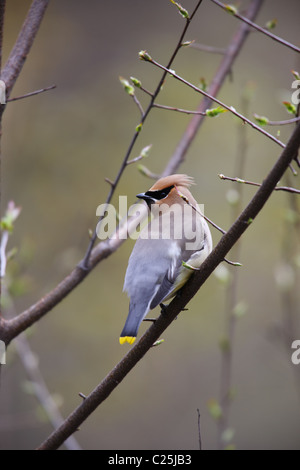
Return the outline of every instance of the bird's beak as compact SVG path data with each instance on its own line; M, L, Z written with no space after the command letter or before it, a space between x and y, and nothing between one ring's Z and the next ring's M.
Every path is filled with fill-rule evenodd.
M139 193L141 194L137 194L136 197L140 199L143 199L147 204L149 206L154 203L156 202L154 198L144 193Z

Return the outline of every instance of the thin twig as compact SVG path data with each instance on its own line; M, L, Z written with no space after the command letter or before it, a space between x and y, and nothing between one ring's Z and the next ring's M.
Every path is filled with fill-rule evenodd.
M189 47L206 52L210 53L223 55L226 54L227 50L226 48L222 48L206 45L193 42L194 43L191 43Z
M253 28L269 37L275 41L299 53L300 52L300 48L297 46L272 33L268 30L264 28L261 27L244 16L240 15L237 11L230 9L230 13L234 16L247 24ZM217 0L210 0L214 3L220 7L224 10L228 12L229 11L228 6L229 5L224 4Z
M201 420L200 411L201 410L197 409L198 417L198 436L199 450L202 450L202 446L201 429Z
M276 121L272 121L268 120L268 123L267 121L266 125L275 126L289 125L290 124L297 123L300 119L300 117L296 117L286 120Z
M161 109L173 111L183 113L190 115L199 115L206 116L206 113L201 111L197 111L187 110L179 108L163 105L155 103L154 106L155 107Z
M39 28L49 2L49 0L33 0L30 8L16 42L1 73L1 79L5 82L7 97L8 98L15 83L21 71L35 38Z
M39 94L43 93L56 88L56 85L51 85L51 86L28 93L17 97L7 99L7 102L11 102L19 100L33 96Z
M259 183L254 182L245 180L240 178L234 177L229 177L222 174L219 174L220 179L239 183L243 184L250 185L258 187L262 185ZM291 193L300 194L300 190L295 188L284 186L276 186L274 189L274 191L285 191Z
M285 147L285 144L278 139L274 136L265 131L260 127L240 113L236 111L233 106L229 106L224 103L218 99L184 79L172 70L167 68L160 64L156 61L150 57L147 61L159 68L165 71L178 80L194 90L195 91L201 94L220 105L225 109L233 114L244 122L248 124L253 128L267 137L283 148Z
M227 77L227 76L231 74L233 65L245 42L249 33L249 27L246 23L241 22L228 45L227 49L211 82L208 89L208 94L212 96L217 96ZM195 115L190 121L170 160L162 173L162 177L174 173L179 166L184 160L186 154L198 131L204 120L204 115ZM263 0L252 0L247 10L246 15L249 19L254 20L262 5ZM197 111L205 112L213 101L205 96L201 101L198 107Z

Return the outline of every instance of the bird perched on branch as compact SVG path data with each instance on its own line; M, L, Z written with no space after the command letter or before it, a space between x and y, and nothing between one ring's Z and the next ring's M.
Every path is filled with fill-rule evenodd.
M194 182L192 178L182 174L176 174L159 179L147 192L136 195L146 202L151 216L148 224L143 228L130 256L124 283L124 289L130 298L129 313L120 337L121 344L134 342L140 325L149 310L174 296L186 282L194 270L199 268L212 249L212 240L209 228L196 202L188 188Z

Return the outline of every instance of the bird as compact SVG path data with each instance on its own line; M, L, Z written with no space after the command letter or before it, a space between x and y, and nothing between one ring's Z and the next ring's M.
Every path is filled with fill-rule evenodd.
M129 312L119 339L120 344L128 343L132 345L136 338L141 323L149 311L159 305L164 306L163 302L169 300L174 297L187 281L194 270L198 269L212 250L212 239L210 230L194 198L188 188L194 183L194 179L184 174L173 174L159 179L149 190L136 196L147 204L150 217L147 225L142 229L130 255L124 281L123 291L127 292L129 299Z

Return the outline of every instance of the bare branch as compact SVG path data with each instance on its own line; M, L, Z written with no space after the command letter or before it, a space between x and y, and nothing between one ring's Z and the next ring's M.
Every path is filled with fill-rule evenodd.
M31 48L47 7L49 0L33 0L27 16L15 44L3 69L1 73L1 79L6 83L7 98L8 98L15 83L20 73L24 63Z
M229 10L228 5L224 4L217 0L211 0L212 2L221 7L224 11L229 11L232 15L241 20L253 28L269 37L275 41L299 53L300 52L300 48L297 46L277 36L266 29L261 27L247 18L241 15L236 11L236 12L232 9Z
M203 95L213 101L217 103L225 109L233 114L244 122L248 124L253 128L267 137L279 145L283 148L285 147L284 143L283 143L278 139L274 136L265 131L258 125L253 122L237 111L236 111L234 107L227 105L218 99L214 97L208 93L192 84L178 75L172 70L167 68L160 64L158 62L151 58L148 62L163 70L167 72L176 79L188 86L198 93Z
M191 115L191 114L198 115L206 116L206 113L201 111L197 111L187 110L179 108L168 106L154 103L154 107L161 109L178 112Z
M227 50L224 48L215 47L207 45L197 43L193 42L189 47L205 52L210 53L223 55L226 54Z
M226 52L214 77L208 89L208 95L214 97L218 94L226 78L231 72L234 62L242 48L246 40L249 33L249 26L245 23L241 23L229 44L226 50ZM205 96L196 110L202 113L193 117L176 148L171 159L163 171L162 176L174 173L181 163L183 162L190 145L198 131L204 120L204 115L200 115L207 110L213 100ZM250 4L247 10L246 15L249 19L254 20L260 9L263 2L263 0L253 0Z
M259 187L262 185L259 183L254 182L245 180L240 178L235 177L229 177L222 174L219 174L220 179L239 183ZM299 190L295 188L284 186L276 186L274 189L274 191L284 191L297 194L300 194L300 190Z
M20 96L8 99L7 98L7 102L11 102L19 100L26 98L43 93L56 88L56 85L51 85L51 86L34 91Z

